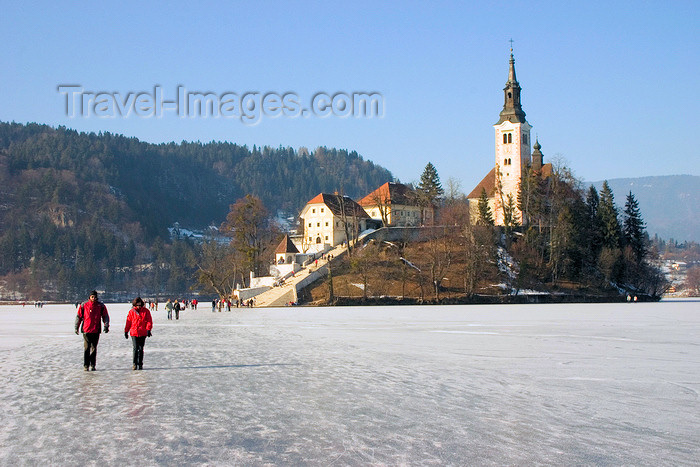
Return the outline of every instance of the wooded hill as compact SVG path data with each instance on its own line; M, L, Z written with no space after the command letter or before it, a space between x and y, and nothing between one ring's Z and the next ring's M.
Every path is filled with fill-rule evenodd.
M37 124L0 123L0 278L10 279L7 288L18 282L40 294L41 283L51 282L54 296L68 296L99 284L113 285L123 271L161 255L168 241L166 228L177 222L186 227L201 228L223 222L231 204L248 193L260 198L271 213L281 210L296 215L307 201L320 192L339 190L352 197L363 196L394 177L390 172L353 152L321 147L312 152L289 148L249 147L225 142L152 144L110 133L82 133L63 127L54 128Z

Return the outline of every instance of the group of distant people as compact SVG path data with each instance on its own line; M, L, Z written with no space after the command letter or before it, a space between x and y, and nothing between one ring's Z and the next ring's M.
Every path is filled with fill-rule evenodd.
M254 297L248 300L240 300L236 298L230 299L216 299L212 300L212 312L220 311L231 311L232 307L238 308L243 307L254 307L255 303L255 299Z
M191 307L195 311L197 308L198 303L197 299L189 300L183 300L177 299L173 300L169 299L166 303L165 307L167 314L167 319L172 320L173 312L176 320L179 320L180 311Z

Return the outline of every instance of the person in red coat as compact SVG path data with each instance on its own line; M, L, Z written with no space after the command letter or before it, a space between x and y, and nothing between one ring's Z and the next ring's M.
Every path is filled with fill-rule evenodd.
M143 370L143 360L144 348L146 337L151 337L151 332L153 324L150 312L144 305L143 301L139 296L132 301L132 308L128 313L126 320L124 335L127 340L131 334L133 349L133 370Z
M75 333L79 335L79 330L83 332L84 346L84 370L96 371L96 349L98 344L101 331L101 319L104 323L104 332L108 334L109 328L109 317L106 306L98 300L98 296L97 292L93 290L90 294L88 301L79 306L75 322Z

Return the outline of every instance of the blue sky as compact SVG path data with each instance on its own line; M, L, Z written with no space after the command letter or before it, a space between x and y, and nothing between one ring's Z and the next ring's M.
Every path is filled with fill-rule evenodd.
M427 161L433 161L444 183L453 176L468 193L494 165L494 124L502 107L509 55L509 41L512 37L524 110L548 162L560 157L579 178L589 181L614 178L677 174L700 175L699 121L697 114L700 68L698 2L440 2L193 2L33 3L3 1L0 10L0 120L63 125L83 131L110 131L152 142L226 140L241 144L316 148L320 145L350 149L387 168L402 181L417 181ZM169 98L180 84L190 91L296 93L304 103L318 92L379 92L385 100L383 118L295 117L262 118L255 126L230 118L181 118L170 112L159 118L66 117L65 96L56 91L59 84L80 84L85 91L146 92L158 84Z

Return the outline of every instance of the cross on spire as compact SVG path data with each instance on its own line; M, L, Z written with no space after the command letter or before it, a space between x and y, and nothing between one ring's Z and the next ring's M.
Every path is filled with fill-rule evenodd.
M510 51L512 54L513 50L513 42L514 42L512 38L509 40L510 44Z

